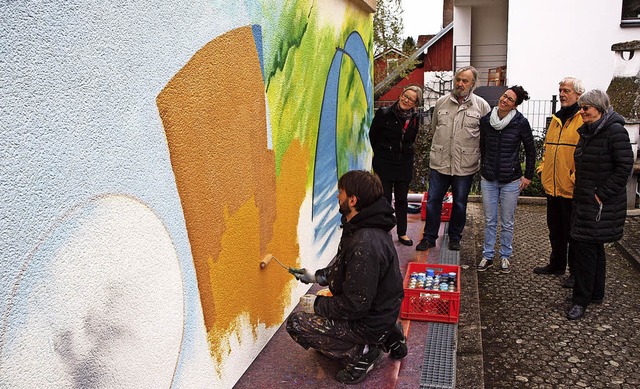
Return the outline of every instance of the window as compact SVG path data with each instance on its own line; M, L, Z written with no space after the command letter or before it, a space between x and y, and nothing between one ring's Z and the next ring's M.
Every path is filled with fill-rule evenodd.
M396 58L388 58L387 61L387 75L393 72L398 66L398 59Z
M622 4L621 27L640 27L640 0L623 0Z

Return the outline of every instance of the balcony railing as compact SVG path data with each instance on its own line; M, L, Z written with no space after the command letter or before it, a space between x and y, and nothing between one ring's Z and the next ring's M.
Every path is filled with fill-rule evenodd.
M479 71L479 80L478 85L485 85L489 86L496 85L507 85L507 44L488 44L486 45L458 45L454 46L454 69L458 69L465 66L473 66Z

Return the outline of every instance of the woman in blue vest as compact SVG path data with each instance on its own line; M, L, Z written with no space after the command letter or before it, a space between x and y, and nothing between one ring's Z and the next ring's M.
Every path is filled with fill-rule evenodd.
M515 108L529 98L528 93L520 86L515 85L507 89L491 112L480 119L481 186L485 224L483 257L477 267L477 271L484 271L493 266L497 233L498 209L500 210L500 221L501 225L499 254L501 259L500 268L501 273L509 273L512 259L512 244L516 209L519 193L529 185L534 174L535 164L535 145L529 121ZM525 148L525 169L524 176L521 168L520 155L521 144Z

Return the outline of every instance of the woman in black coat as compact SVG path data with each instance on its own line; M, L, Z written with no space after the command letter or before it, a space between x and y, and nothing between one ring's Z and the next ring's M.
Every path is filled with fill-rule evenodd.
M578 101L584 125L577 130L580 136L574 155L576 169L571 228L571 236L574 240L575 260L575 284L573 289L572 306L567 314L569 321L581 318L590 303L600 304L604 297L606 268L604 243L616 241L622 237L626 214L626 183L630 176L634 161L628 133L624 127L625 120L611 108L608 96L600 90L591 90L582 95Z
M378 109L372 122L369 134L371 144L373 151L373 170L380 177L384 191L384 197L391 203L393 191L395 200L394 206L397 219L397 231L399 242L408 246L413 245L413 241L406 235L407 229L407 210L408 204L407 197L409 186L413 176L414 152L414 144L419 127L419 119L416 108L422 105L422 89L417 86L409 86L404 89L398 100L392 106Z

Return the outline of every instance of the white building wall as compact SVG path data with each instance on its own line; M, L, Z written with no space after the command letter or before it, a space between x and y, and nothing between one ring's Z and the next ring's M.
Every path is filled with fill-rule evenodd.
M557 94L558 81L566 76L574 76L583 80L587 89L599 89L606 90L612 77L615 56L611 49L612 44L640 38L640 28L620 28L622 0L568 0L564 1L548 0L537 1L513 1L509 2L508 57L507 70L510 84L522 84L529 92L532 99L549 99L553 94Z
M507 50L507 7L506 0L502 0L493 2L485 6L481 6L474 8L473 12L472 35L472 63L479 71L481 80L486 83L486 78L488 73L488 69L505 65Z
M464 59L458 59L454 66L458 68L469 65L471 50L470 46L471 44L472 8L469 6L454 6L454 20L453 45L457 52L454 52L454 58L459 58L464 57Z

